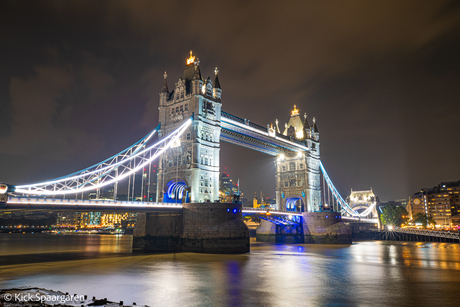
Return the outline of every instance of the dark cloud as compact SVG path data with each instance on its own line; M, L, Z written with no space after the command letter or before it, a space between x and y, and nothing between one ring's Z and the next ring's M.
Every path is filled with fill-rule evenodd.
M459 180L460 164L455 160L460 148L458 136L459 97L460 7L457 1L230 1L222 2L204 1L3 1L0 8L0 57L7 59L0 75L0 98L2 105L1 142L8 145L0 150L0 156L15 163L1 164L0 181L19 183L59 176L94 163L131 144L157 125L158 93L161 87L163 71L167 70L170 87L181 75L185 58L191 48L200 57L204 77L211 75L215 66L219 66L225 110L263 125L279 119L283 126L294 103L311 118L316 115L321 135L322 159L341 192L372 187L384 200L406 197L420 188L434 185L443 180ZM273 165L270 157L223 143L222 164L232 176L239 177L246 195L262 190L269 196L273 193ZM260 170L255 181L253 170ZM240 162L244 153L246 163Z

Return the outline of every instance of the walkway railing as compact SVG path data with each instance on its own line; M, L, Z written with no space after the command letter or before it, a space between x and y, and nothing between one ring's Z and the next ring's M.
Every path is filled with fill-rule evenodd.
M40 198L34 197L17 197L9 196L7 204L26 204L31 205L30 209L32 210L34 205L67 205L71 206L76 205L85 206L97 206L124 207L137 207L141 208L148 207L169 208L173 208L178 209L183 208L182 204L171 203L153 202L122 201L104 200L95 200L73 199Z
M282 215L301 216L302 214L298 212L294 212L278 211L272 209L258 208L253 208L243 207L242 212L245 213L263 214L272 215L270 214L278 215Z
M458 232L456 233L440 231L434 231L421 229L409 228L398 227L393 226L393 227L388 229L391 231L410 234L427 236L438 237L453 239L460 240L460 237Z

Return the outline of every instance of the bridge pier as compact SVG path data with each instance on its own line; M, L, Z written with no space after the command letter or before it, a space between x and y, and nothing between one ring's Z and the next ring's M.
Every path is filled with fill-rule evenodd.
M263 242L286 243L326 244L352 244L352 233L350 227L341 221L341 214L337 212L302 212L301 223L297 226L285 226L277 225L268 221L262 220L260 225L256 231L256 235L257 241Z
M185 204L181 212L174 212L146 213L140 214L134 230L133 245L133 250L140 250L146 252L188 252L234 254L246 253L249 252L249 230L242 220L241 205L230 203L192 203Z

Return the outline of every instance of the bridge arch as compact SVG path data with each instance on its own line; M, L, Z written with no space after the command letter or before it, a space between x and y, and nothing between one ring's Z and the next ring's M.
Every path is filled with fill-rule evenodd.
M300 196L291 196L286 198L285 207L286 205L286 211L297 212L302 212L306 211L304 198Z
M182 203L184 199L185 201L186 202L190 202L189 197L190 197L188 193L188 187L185 181L181 179L177 179L179 180L172 180L168 182L164 188L163 198L163 202L168 203Z

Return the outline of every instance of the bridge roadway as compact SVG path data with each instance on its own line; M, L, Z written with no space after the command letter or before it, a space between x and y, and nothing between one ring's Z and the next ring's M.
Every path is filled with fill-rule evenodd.
M175 210L180 210L184 207L180 204L155 202L114 201L110 200L90 200L68 199L45 198L33 197L21 197L9 196L6 203L0 203L0 210L38 210L61 211L85 211L108 212L153 212ZM269 209L243 207L242 212L248 214L280 215L287 216L301 216L302 214L298 212L286 212ZM367 219L343 216L342 221L347 222L378 223L376 219Z

